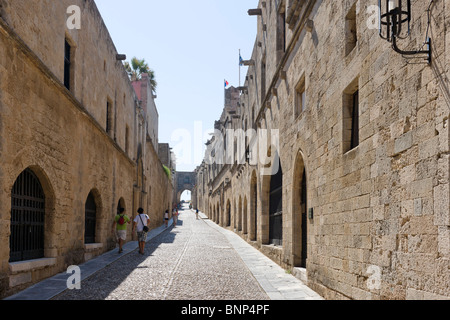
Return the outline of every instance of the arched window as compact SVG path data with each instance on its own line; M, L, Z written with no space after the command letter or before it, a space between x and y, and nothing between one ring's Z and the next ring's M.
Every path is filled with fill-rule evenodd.
M30 169L26 169L17 179L12 189L11 196L11 224L10 247L10 262L14 262L42 258L44 257L44 233L45 211L45 195L40 181Z
M88 244L95 243L96 227L96 221L97 207L95 202L95 198L92 192L91 192L88 197L85 204L85 243Z

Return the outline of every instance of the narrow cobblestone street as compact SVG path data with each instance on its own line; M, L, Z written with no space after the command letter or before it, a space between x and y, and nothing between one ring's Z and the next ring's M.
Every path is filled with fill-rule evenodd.
M170 219L168 228L161 226L149 232L144 255L139 255L137 241L132 241L125 244L123 253L119 256L117 248L79 266L79 279L75 281L81 288L72 290L68 289L69 285L75 284L71 278L71 272L64 272L40 282L6 299L7 300L97 300L113 300L194 301L210 301L245 300L249 301L274 300L324 300L321 296L249 244L233 231L222 228L210 220L201 211L197 220L194 211L186 209L180 211L180 216L176 227Z
M225 236L209 226L204 220L196 218L194 213L189 210L181 211L177 225L168 230L146 244L145 255L140 255L136 250L128 254L81 283L81 290L68 290L53 299L57 300L217 300L268 300L268 296L258 283L237 253L230 245Z

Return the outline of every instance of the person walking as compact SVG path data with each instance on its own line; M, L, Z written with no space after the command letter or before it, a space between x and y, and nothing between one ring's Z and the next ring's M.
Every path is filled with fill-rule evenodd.
M168 226L169 216L169 212L170 211L166 210L164 216L164 221L166 229Z
M149 230L148 226L150 219L148 215L144 214L144 210L140 207L137 212L138 212L138 214L134 220L133 231L133 232L137 231L138 240L139 246L139 253L143 255L147 238L147 234Z
M173 218L174 228L177 224L178 216L178 210L175 208L173 211Z
M196 219L198 220L199 209L197 207L196 212Z
M124 208L120 208L118 214L115 216L114 221L112 227L112 232L116 234L116 238L119 245L119 254L123 252L123 245L126 240L127 234L127 224L131 224L131 219L126 215L124 213L125 209Z

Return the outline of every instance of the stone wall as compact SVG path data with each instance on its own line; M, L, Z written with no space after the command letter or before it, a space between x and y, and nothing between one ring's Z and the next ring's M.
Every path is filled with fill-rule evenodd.
M6 296L54 274L65 271L68 266L81 263L115 247L115 236L111 230L113 219L119 206L125 207L127 215L134 218L139 207L144 207L152 218L152 228L162 224L162 213L172 202L172 185L165 174L160 160L148 135L148 122L138 105L138 100L121 62L116 59L117 52L98 11L93 1L3 1L1 3L0 31L0 238L4 244L0 249L0 297ZM45 195L44 256L38 260L10 263L11 207L12 188L17 178L27 168L37 176ZM90 193L94 194L96 210L95 244L85 244L85 204ZM74 49L71 86L69 91L64 85L64 38L69 39ZM81 8L81 30L67 30L67 6L76 4ZM135 238L129 225L128 240ZM107 114L107 100L111 105Z
M261 15L248 18L257 20L258 32L240 104L239 120L234 123L234 129L242 129L245 123L251 128L275 130L269 132L269 138L279 134L279 147L260 144L253 152L259 156L271 155L271 163L275 163L274 155L278 150L282 171L282 245L272 245L270 238L271 223L270 208L271 176L264 172L267 168L259 161L224 166L220 172L214 172L206 161L198 169L198 180L205 175L209 178L197 189L200 208L215 221L235 231L285 268L306 270L308 285L328 299L441 299L450 297L449 254L450 231L449 210L449 137L448 122L450 99L448 33L445 26L450 18L448 5L442 0L436 0L430 8L431 22L429 33L432 39L433 61L429 66L424 58L408 59L393 51L390 44L379 37L378 30L369 28L368 23L373 16L371 8L375 1L288 1L260 1ZM428 2L412 1L413 14L411 36L398 45L409 50L422 46L426 35ZM353 94L359 92L359 141L355 147L350 147L351 111ZM306 174L306 202L302 198L304 170ZM286 46L282 46L282 24L285 20ZM228 222L227 202L231 204L231 223ZM300 103L306 99L303 111Z

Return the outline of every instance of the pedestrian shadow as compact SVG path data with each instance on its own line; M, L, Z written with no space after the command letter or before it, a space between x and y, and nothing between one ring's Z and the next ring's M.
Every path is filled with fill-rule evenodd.
M183 221L179 219L178 219L176 224L174 225L177 226L182 226L183 225Z
M183 219L178 218L178 220L176 224L175 225L173 224L165 230L170 232L163 238L162 243L173 243L175 240L176 235L180 233L179 229L176 228L184 225Z
M125 250L122 257L94 273L90 276L82 280L80 290L67 290L56 296L51 300L106 300L121 284L125 282L130 275L135 272L141 273L149 273L141 277L146 278L150 281L152 276L152 257L155 251L163 244L174 243L177 235L182 232L172 225L165 230L151 239L147 241L143 255L139 254L138 247L129 251ZM178 218L177 226L183 226L183 220ZM106 254L118 254L117 248Z

